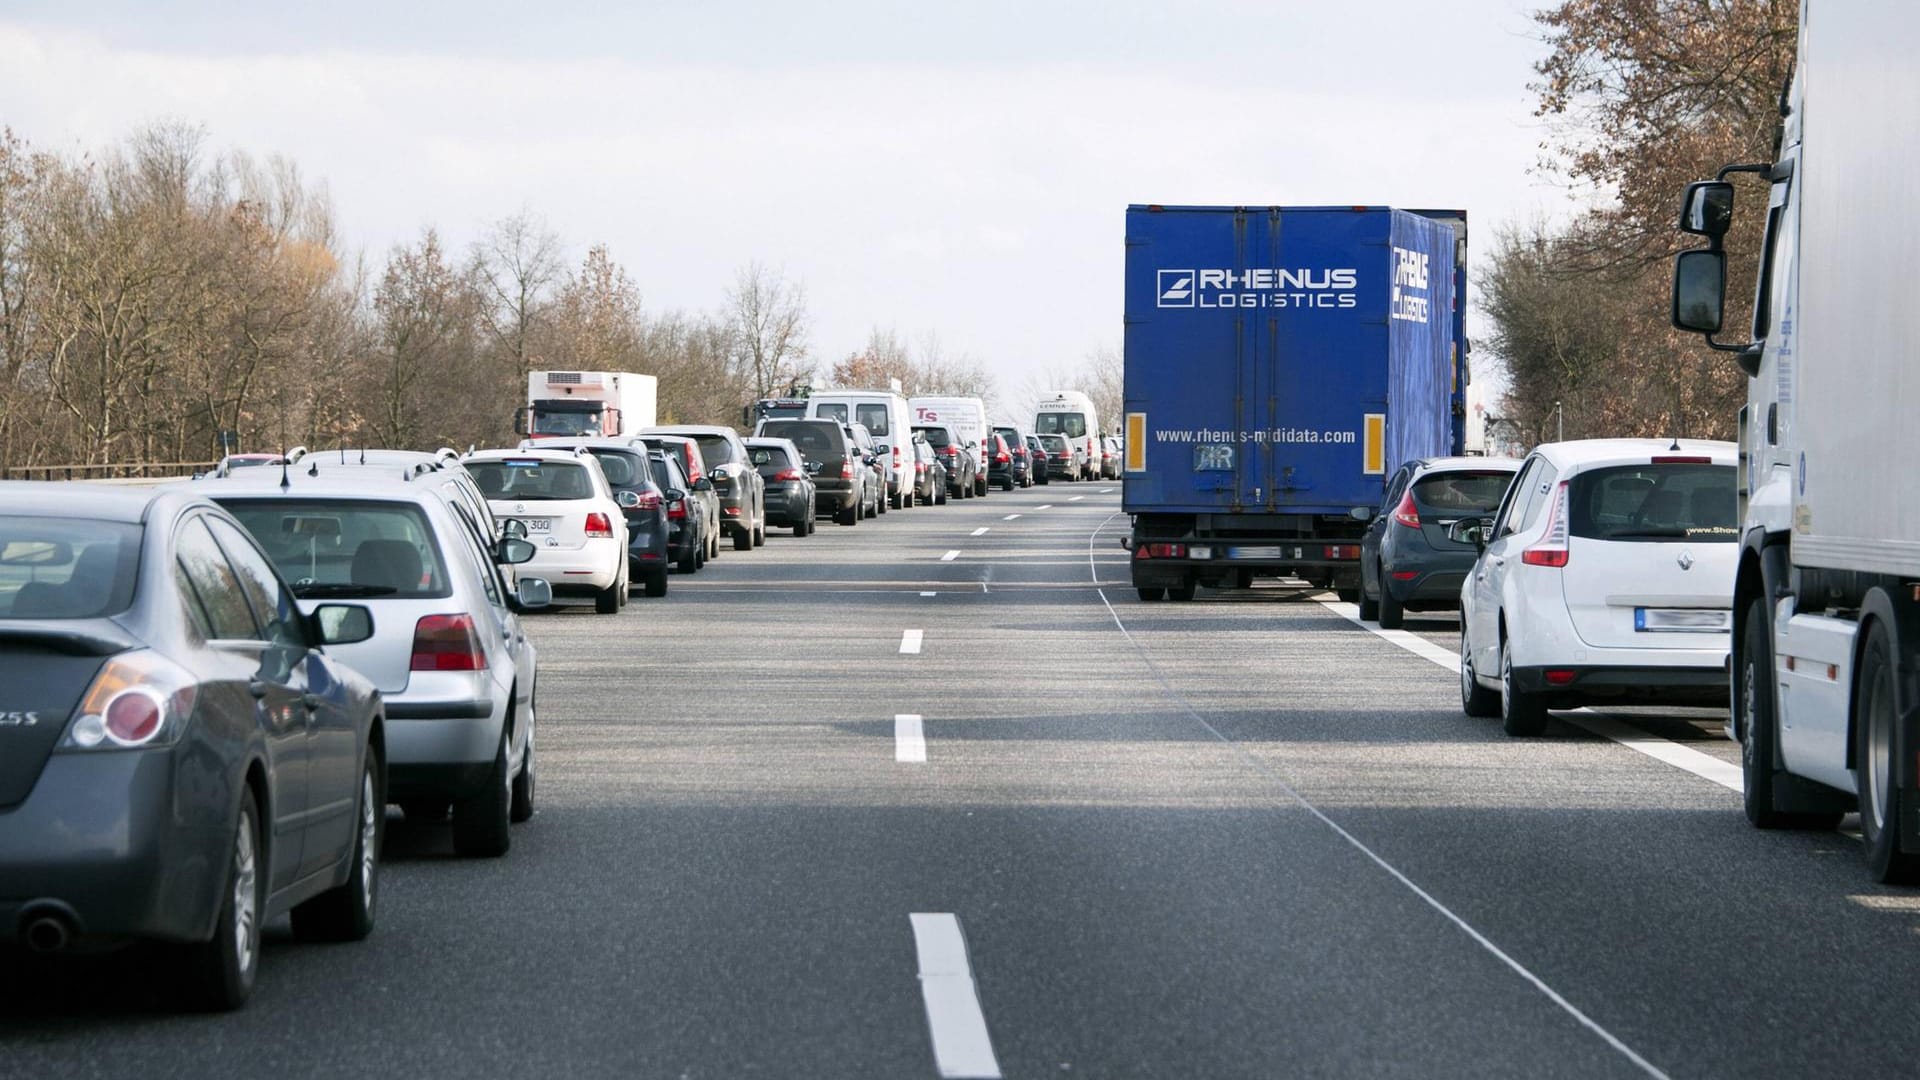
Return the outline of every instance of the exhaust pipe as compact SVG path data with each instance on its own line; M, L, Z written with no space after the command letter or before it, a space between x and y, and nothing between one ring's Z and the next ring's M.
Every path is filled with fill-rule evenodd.
M26 924L23 937L27 946L33 952L44 955L62 952L70 943L71 933L65 921L54 915L43 915L33 919Z

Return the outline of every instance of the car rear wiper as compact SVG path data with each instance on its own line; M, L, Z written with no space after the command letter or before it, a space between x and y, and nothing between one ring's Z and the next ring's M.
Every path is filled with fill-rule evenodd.
M350 583L313 583L291 585L294 596L301 598L367 598L392 595L398 592L396 588L389 586L363 585Z
M1650 528L1617 530L1608 532L1605 539L1626 538L1675 538L1684 539L1688 537L1689 533L1686 529L1674 527L1668 528Z

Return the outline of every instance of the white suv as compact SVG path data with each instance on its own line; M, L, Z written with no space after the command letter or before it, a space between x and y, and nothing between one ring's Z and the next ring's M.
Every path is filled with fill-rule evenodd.
M521 570L548 580L554 595L592 596L600 614L616 614L628 599L628 531L623 513L597 460L584 450L526 450L484 450L466 455L461 461L485 495L496 518L520 524L538 552ZM502 528L519 532L510 523Z
M1730 606L1738 553L1735 446L1725 442L1624 439L1544 444L1527 457L1491 523L1464 521L1454 527L1484 547L1462 588L1461 691L1468 716L1501 716L1509 735L1537 735L1545 728L1548 709L1596 704L1725 704L1729 689Z

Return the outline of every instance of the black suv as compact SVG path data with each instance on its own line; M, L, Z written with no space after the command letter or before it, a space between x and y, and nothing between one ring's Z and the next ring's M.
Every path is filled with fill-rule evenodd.
M817 514L830 516L840 525L856 525L860 519L867 492L865 461L845 428L832 419L773 419L760 422L754 433L755 437L788 439L797 446L803 456L806 471L815 479Z

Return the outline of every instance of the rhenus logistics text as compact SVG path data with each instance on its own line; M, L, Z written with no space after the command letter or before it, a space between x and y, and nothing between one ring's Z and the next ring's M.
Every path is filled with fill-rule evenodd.
M1157 306L1165 308L1356 308L1358 271L1352 268L1310 269L1253 268L1245 270L1215 269L1159 269Z

